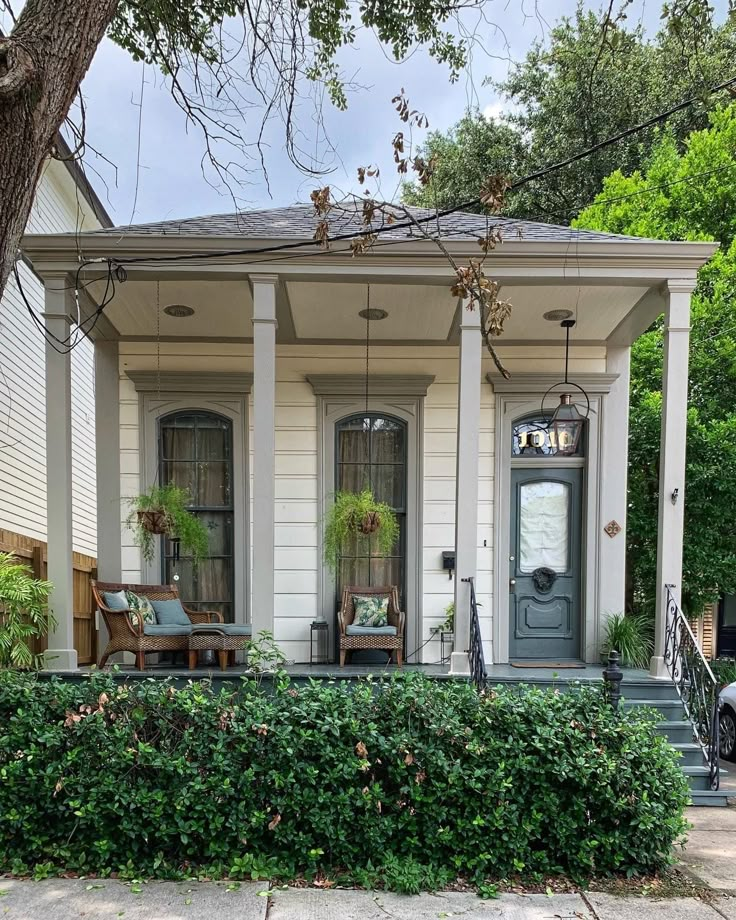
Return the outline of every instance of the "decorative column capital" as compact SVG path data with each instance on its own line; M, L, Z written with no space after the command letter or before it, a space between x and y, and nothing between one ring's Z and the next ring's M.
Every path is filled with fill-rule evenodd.
M690 279L668 279L663 286L663 290L665 294L692 294L697 285L697 278Z
M64 320L69 324L74 320L73 278L67 274L60 273L50 278L44 278L44 298L43 317Z
M253 285L260 284L271 285L275 285L279 283L279 275L271 273L255 273L248 276Z
M480 309L467 300L463 300L460 305L460 320L459 327L461 331L471 330L480 331L481 326Z
M276 288L279 278L274 274L257 274L249 276L253 286L253 324L268 324L276 326Z

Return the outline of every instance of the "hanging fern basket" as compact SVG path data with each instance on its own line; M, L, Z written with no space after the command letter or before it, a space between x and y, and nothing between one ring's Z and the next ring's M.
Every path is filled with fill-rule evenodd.
M323 521L323 540L324 558L332 570L336 571L341 557L353 544L356 536L371 556L390 556L399 537L399 525L393 510L385 503L376 501L371 490L364 490L360 493L344 492L336 492L334 504L328 509Z
M369 535L377 532L381 525L381 519L378 513L374 511L368 511L363 517L360 524L360 531L364 534Z
M155 535L162 535L168 533L168 519L166 513L162 510L138 510L137 515L138 521L141 527L148 532Z

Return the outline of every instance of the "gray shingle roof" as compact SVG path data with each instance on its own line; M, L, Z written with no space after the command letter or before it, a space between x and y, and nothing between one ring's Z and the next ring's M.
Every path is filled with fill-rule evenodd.
M245 211L108 228L93 231L83 235L92 236L108 235L190 237L212 236L246 239L312 240L317 222L314 207L310 204L298 204L280 208ZM500 228L506 241L516 238L543 242L608 241L635 240L639 238L585 230L575 230L569 227L492 216L489 220L492 225ZM442 237L447 240L467 240L484 234L486 225L485 216L466 212L457 212L441 219ZM341 234L358 232L364 229L359 216L350 209L340 213L336 208L329 215L331 239ZM388 228L380 233L381 239L391 240L422 239L417 228ZM433 218L428 227L434 227L433 212L427 209L412 207L409 211L418 219ZM378 213L373 228L381 226L385 220ZM397 215L397 222L403 222L402 217Z

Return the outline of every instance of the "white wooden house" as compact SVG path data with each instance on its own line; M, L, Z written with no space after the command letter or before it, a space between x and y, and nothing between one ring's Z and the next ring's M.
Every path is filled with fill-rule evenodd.
M47 535L46 488L46 450L45 357L44 342L11 275L0 303L0 530L45 542ZM73 498L72 545L76 551L94 557L96 553L96 503L95 456L94 351L92 342L85 340L73 352L71 363L71 420L73 464L71 491ZM31 233L73 233L97 229L112 223L104 208L61 139L58 140L59 152L64 159L49 159L43 167L27 229ZM41 314L44 309L43 284L22 260L18 265L23 292L34 310Z
M470 576L475 579L486 659L500 664L514 658L597 661L605 616L624 607L628 388L630 344L664 311L666 327L658 575L661 608L666 584L679 585L681 572L689 304L698 269L714 251L711 244L652 241L515 221L485 268L514 306L497 350L512 376L504 380L482 346L477 314L450 294L453 272L436 245L393 228L372 253L353 258L346 240L323 252L312 243L316 219L307 205L86 232L28 234L22 248L45 285L45 315L57 335L67 331L72 313L71 282L83 256L85 279L100 276L83 308L92 312L111 258L128 273L95 329L98 493L98 554L100 578L110 581L169 581L173 562L159 556L147 567L124 525L125 501L161 476L192 485L197 506L213 525L212 557L195 584L184 560L180 565L182 594L205 605L218 604L229 619L271 631L290 659L309 660L310 623L320 614L335 628L336 578L322 560L320 521L336 487L368 481L393 503L401 519L402 540L391 560L347 560L344 578L399 585L406 616L406 650L410 661L437 662L440 650L430 631L443 621L448 603L457 603L453 671L467 669ZM68 613L75 465L69 359L47 350L48 407L57 460L49 469L49 567L59 625L49 642L58 667L75 668ZM569 374L591 401L585 435L573 456L555 454L540 422L542 396L564 374L565 342L560 310L573 316ZM477 255L485 219L457 213L442 222L443 242L461 263ZM366 413L366 321L360 314L369 304L387 315L371 322ZM663 610L659 610L655 673L661 670ZM455 553L454 570L444 569L444 552Z

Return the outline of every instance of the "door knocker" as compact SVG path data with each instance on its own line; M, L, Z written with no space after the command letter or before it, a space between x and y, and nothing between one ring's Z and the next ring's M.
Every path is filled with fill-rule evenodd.
M540 567L533 571L531 576L537 591L541 594L549 593L552 589L557 577L557 573L549 567Z

